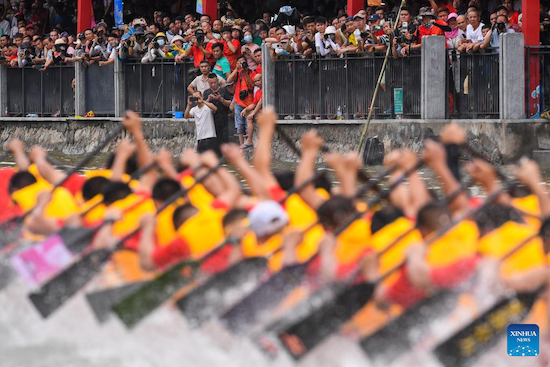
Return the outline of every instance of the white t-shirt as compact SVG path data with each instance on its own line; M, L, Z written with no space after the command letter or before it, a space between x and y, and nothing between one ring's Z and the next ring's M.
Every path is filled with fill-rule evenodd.
M194 118L196 126L196 136L197 140L202 140L204 139L216 137L215 127L214 122L213 113L211 109L205 105L201 109L197 106L192 107L189 113Z
M482 34L482 28L484 24L480 23L477 29L474 30L472 25L468 24L467 26L466 33L466 38L470 40L474 43L481 42L484 38Z
M340 49L340 46L334 42L329 38L325 40L323 35L322 37L318 31L315 35L315 43L318 53L322 56L324 56L328 54L332 51L336 51Z

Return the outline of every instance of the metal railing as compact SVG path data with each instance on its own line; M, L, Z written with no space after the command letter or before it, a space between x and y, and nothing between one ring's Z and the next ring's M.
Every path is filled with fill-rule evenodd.
M525 96L526 116L529 117L537 116L550 109L550 46L526 46L526 61L525 59L526 71Z
M0 111L7 116L20 116L35 115L43 117L58 116L67 116L74 115L74 98L73 81L75 77L75 71L74 66L66 65L57 65L49 67L46 71L41 71L32 67L16 68L6 68L7 90L7 111Z
M295 55L279 58L275 63L275 93L276 109L279 115L305 119L316 118L336 119L340 108L343 119L362 118L366 117L385 55L376 54L367 56L346 55L341 58L323 58L319 57L304 59ZM421 101L421 55L412 55L406 58L389 59L373 113L374 118L395 118L394 90L402 87L402 108L404 117L420 117Z
M499 54L497 49L485 49L484 52L474 53L470 54L466 53L458 53L453 50L448 51L449 65L447 69L448 73L447 82L449 94L449 117L454 118L498 118L499 114Z
M186 106L188 93L187 90L188 84L196 77L196 73L190 71L193 67L193 63L187 59L184 63L175 64L173 60L161 60L153 63L141 64L139 60L130 59L124 64L126 89L125 104L126 108L140 113L145 117L165 117L171 115L170 111L184 111Z

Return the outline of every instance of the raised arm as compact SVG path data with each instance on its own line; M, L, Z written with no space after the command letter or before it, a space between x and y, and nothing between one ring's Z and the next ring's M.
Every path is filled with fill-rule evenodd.
M128 139L123 139L117 147L114 160L111 171L111 181L115 181L119 182L123 181L123 177L125 173L126 169L127 162L130 158L136 151L136 145Z
M315 172L315 162L319 152L324 142L323 138L319 136L315 130L311 130L303 134L301 148L301 160L296 170L294 186L299 186L311 178ZM320 207L324 200L315 190L313 183L311 183L301 190L299 194L304 201L313 209L316 210Z
M47 159L47 154L44 150L37 146L31 148L29 153L29 157L36 166L41 176L52 185L55 185L63 180L67 175L63 172L57 171L53 166Z
M526 158L522 158L518 167L514 169L514 173L519 179L538 199L542 218L546 218L550 216L550 197L549 197L541 184L543 181L538 164L532 160Z
M28 171L30 164L30 162L25 152L24 145L21 140L17 139L13 139L7 144L6 149L12 153L17 167L21 171Z
M215 174L220 184L219 186L223 188L222 192L216 196L216 198L229 206L230 208L234 206L241 194L241 190L239 184L233 175L223 167L219 167ZM201 163L207 168L213 168L219 164L219 160L216 154L212 151L207 151L201 155Z
M242 150L235 144L224 144L221 148L222 152L227 158L230 163L234 165L248 183L252 194L257 197L258 200L269 200L270 196L268 188L259 172L255 168L251 167L248 161L244 158Z
M257 117L257 123L259 127L258 142L254 152L253 163L256 170L258 171L268 188L278 186L278 183L271 170L271 145L273 140L273 136L277 119L277 114L272 106L267 106Z

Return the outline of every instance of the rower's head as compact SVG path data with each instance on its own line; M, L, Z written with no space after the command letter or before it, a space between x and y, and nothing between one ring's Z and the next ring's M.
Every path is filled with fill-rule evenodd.
M371 233L373 234L375 233L384 227L405 216L401 209L393 205L389 205L375 212L372 219L371 224Z
M160 178L156 183L153 188L152 193L152 198L155 202L155 206L158 208L164 204L168 199L181 190L181 185L176 181L172 179L168 178Z
M138 170L137 154L134 153L126 162L125 173L129 175L133 173ZM114 163L115 157L115 153L112 153L109 157L107 161L106 168L111 170Z
M480 210L475 217L475 220L479 230L480 236L481 237L494 230L500 227L508 221L513 221L519 223L525 223L518 211L511 206L499 204L491 204Z
M273 174L282 190L287 191L291 189L293 187L294 183L295 174L294 171L288 170L282 170L280 171L275 171Z
M11 178L9 183L8 190L10 195L15 192L21 189L31 185L37 182L36 178L30 172L26 171L21 171L14 174Z
M289 220L287 213L279 203L271 200L259 202L249 213L248 218L250 224L250 228L256 235L259 242L263 242L282 231L288 224Z
M225 215L222 220L222 224L224 232L225 238L233 240L239 240L244 237L248 230L249 225L249 221L247 220L248 212L244 209L235 208L228 211Z
M174 212L172 217L175 230L183 225L186 221L198 213L200 213L198 209L190 203L186 203L176 208Z
M437 201L431 201L422 207L419 211L417 217L417 223L416 225L423 237L427 236L431 233L440 229L451 222L451 213L448 207L442 203Z
M350 218L354 214L356 210L354 205L352 199L339 195L334 195L320 206L317 210L319 221L326 231L333 232Z
M103 200L105 205L108 206L119 200L125 199L129 195L133 192L127 183L119 182L111 182L106 185L102 193L103 195Z
M97 195L101 194L110 182L106 177L101 176L97 176L89 179L85 182L82 188L82 196L85 201L89 201Z

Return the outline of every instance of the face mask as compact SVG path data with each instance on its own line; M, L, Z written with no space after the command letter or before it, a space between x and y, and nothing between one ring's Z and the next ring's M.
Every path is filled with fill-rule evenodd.
M247 35L247 36L244 37L244 41L247 43L251 43L253 39L252 36Z
M221 38L221 35L218 33L213 33L214 38L218 40L222 39Z
M159 39L157 42L161 47L165 45L165 40L163 39Z

